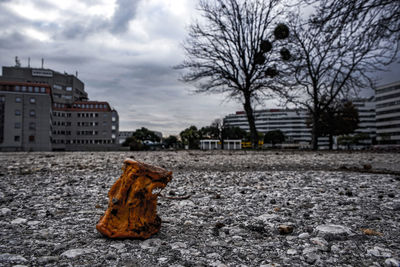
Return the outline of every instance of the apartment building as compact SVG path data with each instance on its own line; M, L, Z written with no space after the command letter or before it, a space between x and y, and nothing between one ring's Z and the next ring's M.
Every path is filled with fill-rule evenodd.
M3 74L0 78L0 150L20 151L53 150L95 150L112 149L119 145L118 140L119 120L117 111L104 101L90 101L84 89L84 83L75 76L46 69L25 68L17 66L13 67L3 67Z
M375 92L376 110L376 124L377 140L379 144L400 145L400 81L396 81L398 82L383 85L376 88Z

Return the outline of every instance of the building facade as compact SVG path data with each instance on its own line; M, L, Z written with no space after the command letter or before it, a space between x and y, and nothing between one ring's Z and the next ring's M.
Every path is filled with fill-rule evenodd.
M50 85L45 84L39 84L16 82L0 82L0 150L5 151L30 151L43 150L47 151L51 150L51 131L52 127L51 106L52 101Z
M3 67L3 74L0 78L0 150L19 151L81 150L95 150L112 149L119 145L118 140L119 120L117 111L111 108L107 102L101 101L89 101L88 96L84 89L84 83L74 75L64 74L48 69L40 69L16 67Z
M279 130L283 132L288 143L309 144L311 140L311 133L306 123L308 116L307 111L303 110L277 109L268 109L266 110L259 110L254 112L257 131L264 133L275 130ZM224 124L227 126L238 127L249 132L249 127L246 115L244 111L239 111L234 114L230 114L224 118Z
M377 142L380 144L396 145L400 145L400 81L388 84L377 87L375 91L376 111L376 120Z
M352 101L353 105L357 108L358 112L359 118L358 128L355 130L354 134L363 134L366 138L360 141L360 145L364 147L368 147L376 143L376 108L375 99L376 98L372 97L367 99L357 99Z

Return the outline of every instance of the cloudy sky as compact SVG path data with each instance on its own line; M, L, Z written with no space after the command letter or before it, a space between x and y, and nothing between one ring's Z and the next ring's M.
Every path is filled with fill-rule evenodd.
M153 130L162 131L164 135L177 134L185 128L194 125L201 127L210 124L213 120L242 109L239 103L225 101L222 95L194 95L192 86L178 82L179 72L171 68L183 60L184 56L181 45L186 36L188 26L198 14L195 8L197 0L71 0L65 1L43 0L0 0L0 62L2 66L11 66L15 64L14 57L18 56L23 66L27 66L30 57L31 67L40 67L44 57L44 67L58 71L73 74L78 70L78 76L84 83L91 100L107 100L120 114L120 130L134 130L140 127L146 127ZM400 79L399 67L395 64L391 72L380 75L386 82ZM267 103L265 107L272 105Z

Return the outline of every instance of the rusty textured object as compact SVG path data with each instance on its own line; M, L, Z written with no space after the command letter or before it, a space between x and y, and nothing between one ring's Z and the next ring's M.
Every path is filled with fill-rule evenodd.
M104 215L100 219L96 227L99 232L110 238L129 238L146 239L158 232L161 226L161 220L157 213L157 200L158 194L153 193L153 190L158 190L163 189L172 178L172 172L140 162L130 159L124 160L123 174L114 184L108 193L109 201L108 207Z

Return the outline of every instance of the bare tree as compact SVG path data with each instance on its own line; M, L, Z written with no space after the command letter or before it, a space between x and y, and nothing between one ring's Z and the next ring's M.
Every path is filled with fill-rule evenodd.
M219 93L226 94L228 98L238 100L242 103L247 116L252 139L253 147L258 147L258 138L253 111L254 104L267 96L269 84L278 74L276 66L278 60L290 58L290 52L283 47L280 51L276 48L282 45L282 40L289 36L289 30L286 25L277 23L277 19L280 14L279 7L280 0L216 0L212 1L200 0L199 9L203 17L203 23L197 22L190 26L188 38L184 45L186 60L175 68L187 70L182 80L186 82L193 82L196 86L196 93ZM273 54L273 50L279 52Z
M381 20L375 16L382 16L380 12L372 12L366 17L361 17L362 13L358 13L358 17L352 13L353 18L349 19L347 13L332 13L328 12L332 5L342 1L330 0L320 0L315 13L306 22L297 15L292 17L290 26L291 30L291 49L293 56L286 71L295 74L283 82L288 90L284 93L287 100L305 107L310 113L312 117L312 149L318 149L318 142L319 122L322 113L326 111L335 99L348 96L351 92L355 92L361 88L372 85L369 75L378 70L384 70L386 65L392 62L397 52L398 40L391 39L382 33L377 33L375 29L369 27L370 23ZM347 5L346 1L343 6Z

